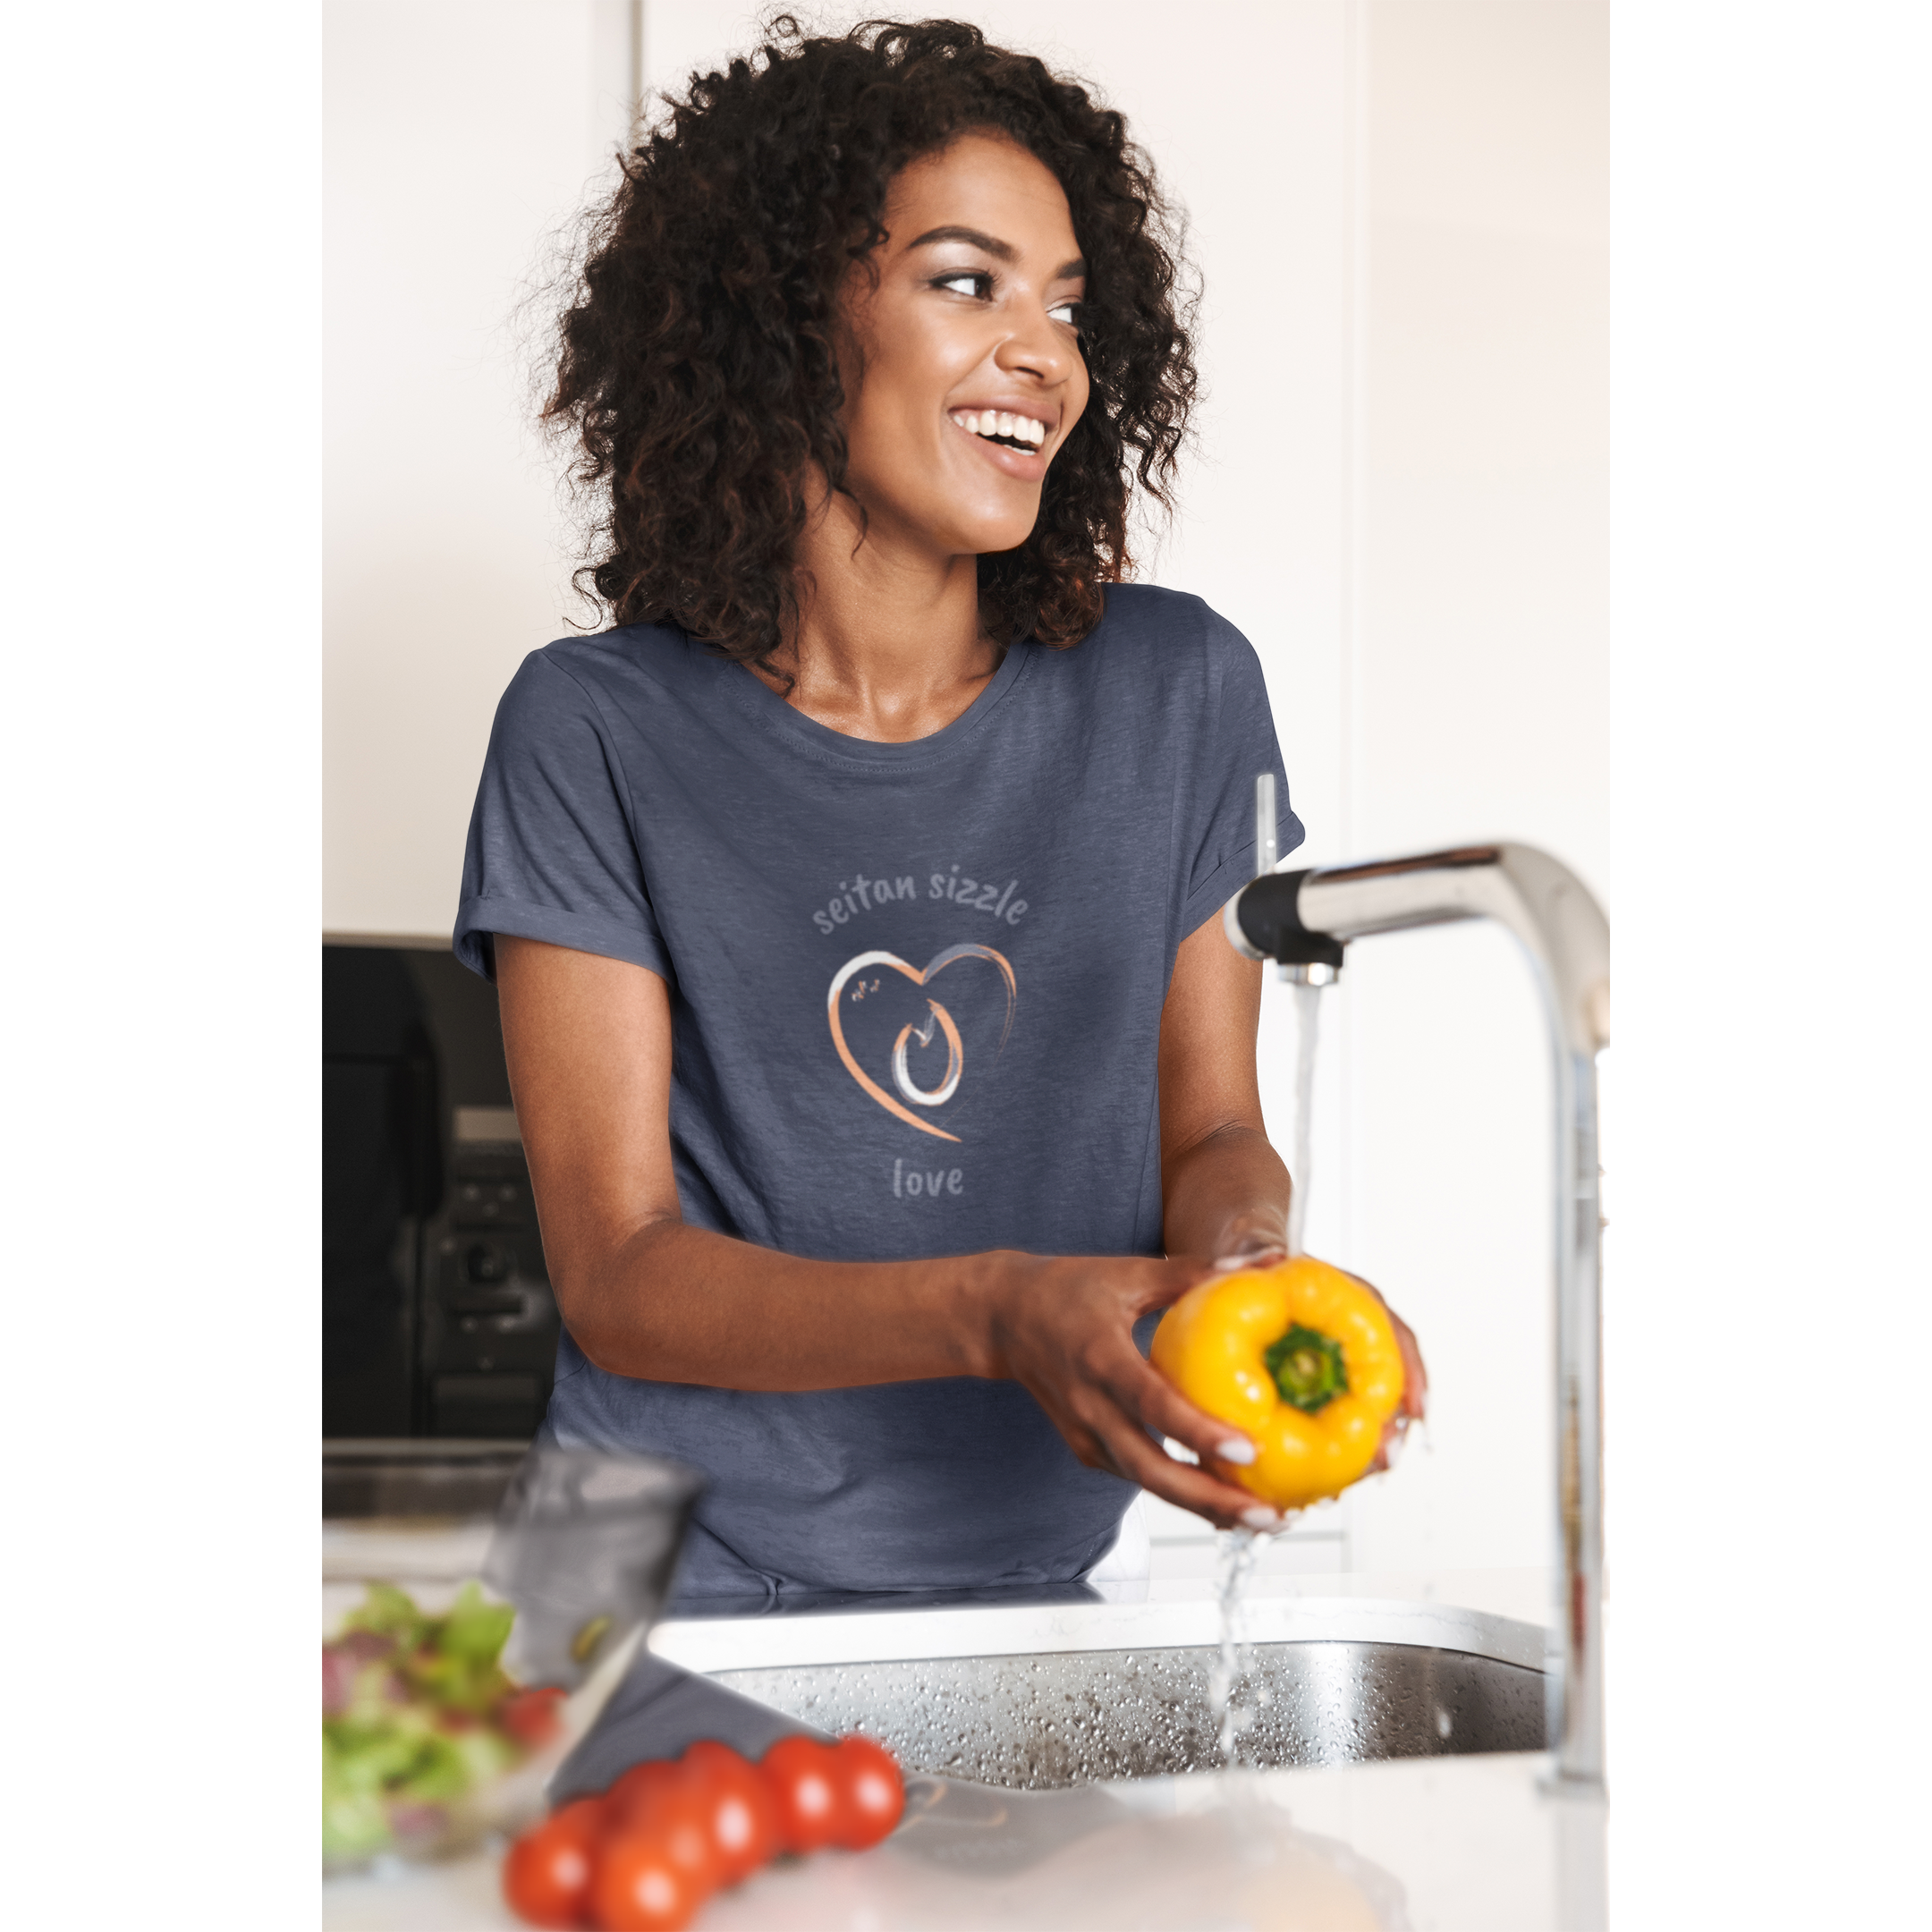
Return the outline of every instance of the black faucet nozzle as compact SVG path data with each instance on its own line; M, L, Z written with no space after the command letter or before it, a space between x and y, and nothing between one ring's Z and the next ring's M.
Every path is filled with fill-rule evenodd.
M1284 965L1323 965L1339 972L1344 957L1343 943L1328 934L1309 929L1301 919L1298 902L1301 883L1310 876L1309 869L1292 872L1263 874L1242 890L1236 902L1236 915L1241 932L1254 951Z

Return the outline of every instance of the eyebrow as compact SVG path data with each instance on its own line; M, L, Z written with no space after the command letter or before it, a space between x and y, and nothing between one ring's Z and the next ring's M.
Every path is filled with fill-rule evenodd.
M962 242L977 248L997 259L1010 264L1018 261L1018 251L1010 244L982 231L959 225L946 225L928 231L907 244L910 250L947 242ZM1055 281L1084 276L1087 271L1084 259L1077 256L1060 267L1051 279Z

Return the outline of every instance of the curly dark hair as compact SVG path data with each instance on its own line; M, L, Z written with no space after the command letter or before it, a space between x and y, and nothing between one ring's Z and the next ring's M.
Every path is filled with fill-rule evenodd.
M850 269L887 238L881 219L890 182L907 164L972 130L1004 133L1035 155L1061 182L1089 275L1081 329L1091 399L1046 477L1038 522L1023 546L978 560L982 620L989 636L1071 645L1099 621L1104 586L1131 570L1126 510L1135 481L1165 511L1197 384L1176 225L1121 116L1033 57L988 45L979 30L957 21L864 22L841 37L813 36L784 13L768 21L757 51L701 75L626 157L615 196L591 216L581 267L561 320L561 355L544 422L575 434L574 479L595 505L590 556L576 580L621 623L672 622L729 657L769 669L800 612L795 549L811 508L811 463L843 491L847 462L836 341L840 292Z

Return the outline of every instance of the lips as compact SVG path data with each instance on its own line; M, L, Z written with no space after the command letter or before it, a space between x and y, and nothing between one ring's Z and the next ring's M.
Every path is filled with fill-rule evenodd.
M847 1072L873 1101L902 1122L927 1134L957 1143L960 1139L913 1109L936 1110L953 1099L967 1072L968 1038L972 1038L975 1067L998 1058L1011 1030L1017 993L1013 967L998 951L973 943L945 947L921 969L886 951L866 952L847 962L834 977L827 993L827 1016L834 1044ZM929 988L942 972L968 962L983 962L996 970L997 985L987 986L982 974L954 972L953 1004L968 1016L965 1028ZM996 1044L990 1039L993 1020L999 1020ZM912 988L924 997L906 997Z

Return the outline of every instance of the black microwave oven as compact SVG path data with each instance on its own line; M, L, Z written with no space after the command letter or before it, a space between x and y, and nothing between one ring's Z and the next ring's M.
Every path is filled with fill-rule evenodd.
M548 1399L560 1323L543 1256L530 1184L512 1104L494 987L460 965L445 947L327 943L323 945L323 1428L326 1437L452 1436L527 1440L538 1426Z

